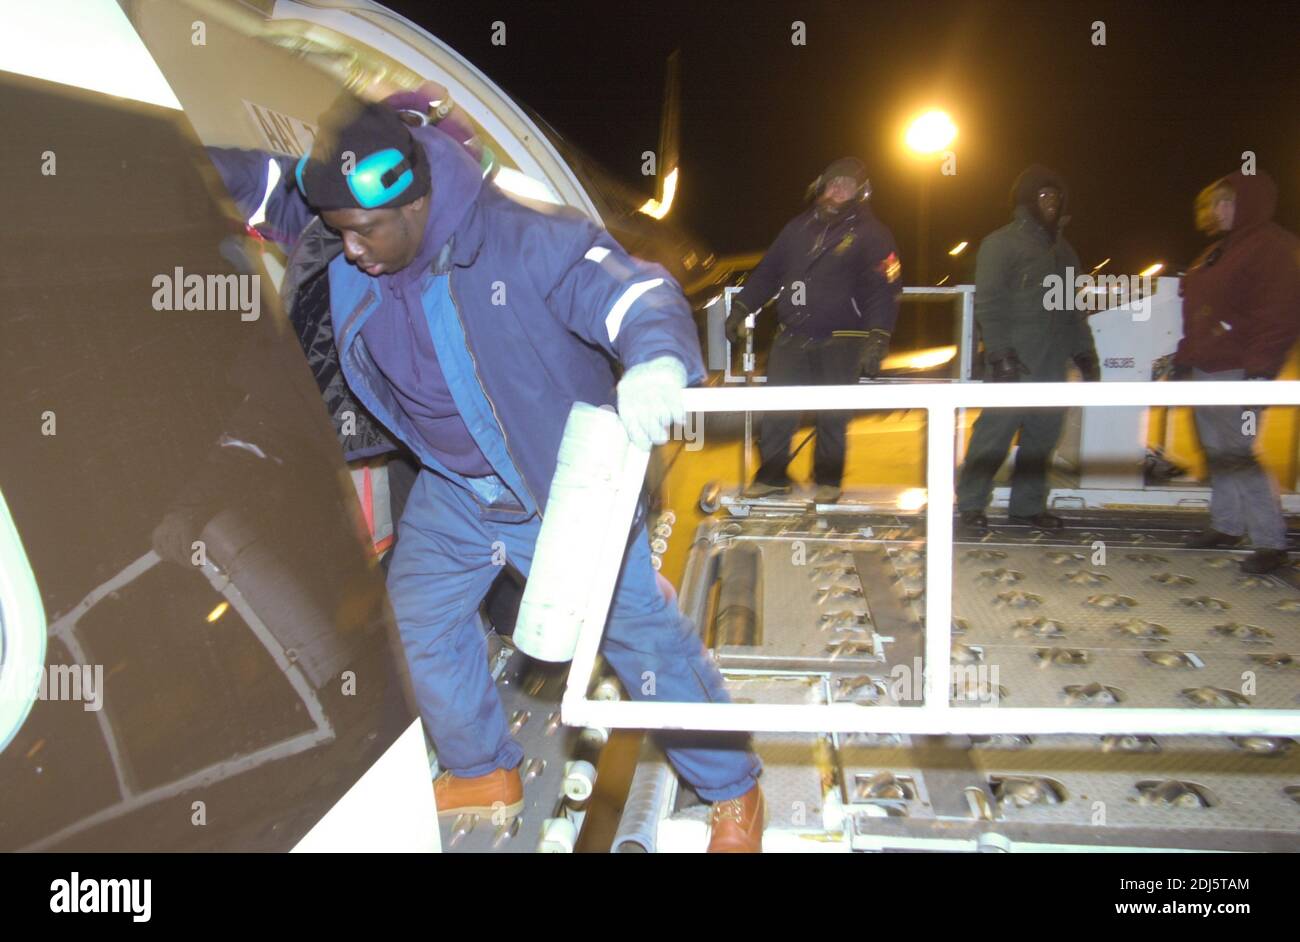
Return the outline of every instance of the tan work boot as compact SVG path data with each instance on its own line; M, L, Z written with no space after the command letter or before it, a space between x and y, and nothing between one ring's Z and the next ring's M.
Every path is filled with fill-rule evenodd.
M518 815L523 809L523 786L517 769L498 769L482 776L463 778L446 771L435 780L434 789L437 812L440 817L464 814L487 816L501 815L511 817Z
M761 853L763 832L767 818L765 803L760 787L756 784L751 790L735 799L714 803L712 808L710 841L708 847L708 853Z

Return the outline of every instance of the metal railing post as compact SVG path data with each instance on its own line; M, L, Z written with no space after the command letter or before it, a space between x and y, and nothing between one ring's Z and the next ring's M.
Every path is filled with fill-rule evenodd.
M947 404L933 406L928 410L927 425L926 589L925 610L925 707L932 712L949 708L949 693L951 686L951 651L953 544L953 467L956 424L954 406Z

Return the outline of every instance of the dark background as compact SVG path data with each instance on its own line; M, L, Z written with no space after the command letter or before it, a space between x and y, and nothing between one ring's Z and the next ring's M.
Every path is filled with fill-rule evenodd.
M1073 190L1069 236L1087 268L1111 256L1110 272L1136 271L1157 260L1174 269L1191 261L1204 242L1192 225L1192 200L1201 186L1241 166L1241 152L1251 149L1282 190L1278 221L1300 230L1297 46L1300 5L1283 3L937 2L504 2L430 4L393 0L388 4L437 35L621 179L653 195L653 183L640 175L641 153L656 148L666 57L675 47L683 52L681 179L672 217L723 254L764 249L800 204L803 189L831 159L850 153L865 159L876 191L872 204L900 241L906 279L916 271L920 163L903 153L901 140L906 121L927 106L944 107L958 124L957 175L946 178L930 167L930 280L966 274L951 265L945 251L963 238L974 242L1007 220L1009 185L1025 164L1040 161L1062 172ZM791 22L807 23L807 46L791 45ZM1106 23L1106 46L1092 45L1092 22ZM506 45L490 44L495 20L506 22Z

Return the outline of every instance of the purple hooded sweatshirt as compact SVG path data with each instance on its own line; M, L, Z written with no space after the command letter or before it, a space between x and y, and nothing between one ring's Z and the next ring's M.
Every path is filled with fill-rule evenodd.
M381 373L393 389L399 405L413 423L432 454L449 469L467 476L486 476L495 472L473 439L455 405L438 360L421 300L436 259L483 186L480 166L454 140L434 127L411 129L414 138L433 141L439 149L447 151L432 182L431 208L415 261L399 272L380 274L393 300L383 302L361 329L365 343Z

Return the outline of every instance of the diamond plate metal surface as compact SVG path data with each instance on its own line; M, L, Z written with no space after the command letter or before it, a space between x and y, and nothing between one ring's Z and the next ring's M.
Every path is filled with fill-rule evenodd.
M762 786L769 816L769 828L819 832L822 828L825 795L835 786L835 766L830 735L813 734L760 733L753 736L754 749L763 763ZM826 680L823 676L788 674L782 676L738 674L726 674L726 682L733 701L799 704L825 704L827 695ZM674 817L697 820L708 820L710 805L696 803L679 809Z
M1244 697L1250 710L1300 706L1300 591L1278 577L1243 577L1237 566L1241 553L1193 551L1170 545L1178 532L1093 526L1054 536L1021 528L997 528L987 540L954 545L954 668L974 669L1013 706L1069 706L1073 689L1078 709L1107 709L1097 702L1118 698L1123 707L1184 707L1226 696ZM1272 849L1300 850L1300 744L1292 739L1122 736L917 737L882 734L803 736L779 734L754 737L767 768L761 781L773 813L769 829L807 831L817 820L796 824L790 808L808 807L830 788L855 834L887 843L901 833L932 839L948 828L1006 830L1019 842L1250 849L1252 840ZM871 527L846 516L828 530L812 515L729 522L726 539L756 539L763 547L765 647L788 657L822 658L816 669L727 674L735 698L765 703L811 703L832 700L891 704L890 669L917 654L923 620L925 549L905 521ZM851 610L846 600L828 601L810 591L809 566L824 565L826 588L863 587L862 611L875 623L887 609L895 642L883 643L883 658L841 661L820 650L835 627L819 628L827 610ZM677 813L702 819L708 807L695 805ZM804 565L795 564L795 539L803 541ZM1093 557L1099 540L1106 544L1105 560Z
M1283 709L1300 706L1300 674L1290 662L1271 664L1259 656L1300 652L1300 614L1288 609L1299 593L1271 577L1242 577L1231 555L1165 548L1140 552L1109 546L1104 564L1095 564L1090 550L1079 560L1072 558L1078 551L1057 547L982 544L980 550L1002 553L996 566L1024 573L1023 582L1042 602L1022 608L1009 607L984 575L993 564L968 550L954 554L954 615L968 625L962 644L983 647L983 665L997 669L998 682L1007 689L1007 703L1017 706L1058 706L1074 704L1066 688L1095 684L1118 689L1125 707L1197 707L1184 691L1206 687L1238 693L1256 708ZM1021 621L1040 618L1059 624L1059 631L1040 638ZM1102 587L1070 578L1083 572L1107 577ZM1083 653L1077 658L1041 655L1052 648ZM1084 702L1079 708L1105 708Z
M859 736L842 737L837 755L841 767L844 786L844 801L849 811L858 812L869 807L868 817L902 817L931 819L935 817L924 769L917 762L918 755L911 737L900 737L897 744L874 745L862 742ZM860 787L864 780L868 781L882 773L887 773L897 778L908 780L915 785L915 796L901 802L891 802L873 798Z
M1055 805L1002 803L997 810L997 820L1115 827L1260 829L1291 832L1300 850L1300 808L1287 795L1284 788L1300 779L1300 757L1294 749L1284 756L1256 755L1224 740L1165 741L1161 752L1102 753L1095 739L1088 737L1039 737L1028 750L984 749L975 751L978 768L989 775L1049 776L1066 788L1067 800ZM1212 807L1184 807L1143 801L1138 782L1170 780L1190 782L1209 790L1216 802Z
M754 647L728 646L719 650L720 661L725 665L729 659L750 657L810 661L828 661L833 656L848 663L863 664L881 659L872 655L872 621L862 584L856 573L852 552L853 544L847 540L752 540L762 555L762 645Z
M894 699L890 683L891 669L901 663L912 669L923 648L922 624L912 599L919 598L924 577L915 543L865 540L854 531L825 533L808 523L778 533L768 520L761 535L752 540L762 553L762 644L752 647L724 646L715 653L721 667L780 668L797 672L824 672L831 676L832 700L848 700L868 705L904 705ZM900 575L890 555L899 552L905 565ZM902 528L888 528L888 536L900 535ZM729 539L747 539L734 533ZM859 680L856 691L848 686Z

